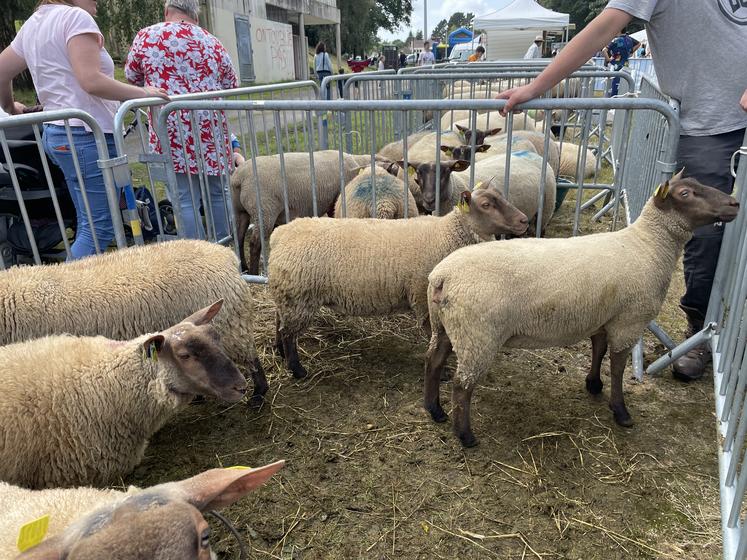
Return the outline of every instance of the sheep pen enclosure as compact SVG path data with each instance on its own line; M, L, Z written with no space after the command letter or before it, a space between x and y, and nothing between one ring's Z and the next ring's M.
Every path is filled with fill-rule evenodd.
M254 466L283 458L288 466L263 489L224 512L242 536L250 558L306 559L397 558L605 558L717 558L720 552L717 468L710 379L687 386L673 380L669 374L632 383L627 366L625 391L636 425L628 430L615 425L604 398L591 398L583 388L590 361L588 343L562 349L502 352L477 394L473 415L482 440L476 449L463 450L447 424L435 425L422 407L423 360L427 342L411 316L365 319L348 318L325 312L298 344L311 375L304 381L293 380L274 349L274 310L264 287L256 285L258 351L271 385L265 405L257 411L241 403L228 407L211 402L192 406L153 437L144 461L124 483L144 485L181 478L210 467L237 465ZM675 275L659 323L673 336L680 340L686 327L676 304L682 289L681 268ZM216 523L216 548L223 558L239 558L239 547L229 532ZM549 235L563 235L573 220L573 198L571 194L551 224ZM647 333L644 348L647 364L664 352L658 340ZM591 226L592 207L584 212L583 229L607 228L609 221ZM441 388L449 411L449 383ZM602 375L608 387L609 371L606 359Z

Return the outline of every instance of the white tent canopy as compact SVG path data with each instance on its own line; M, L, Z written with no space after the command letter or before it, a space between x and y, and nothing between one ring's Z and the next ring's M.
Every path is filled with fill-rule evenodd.
M500 30L556 30L566 28L569 24L569 15L552 11L541 6L534 0L498 0L499 8L487 14L475 17L473 21L473 28L487 31Z
M647 33L645 29L640 31L639 31L630 35L635 41L643 43L647 43L648 42L647 37Z

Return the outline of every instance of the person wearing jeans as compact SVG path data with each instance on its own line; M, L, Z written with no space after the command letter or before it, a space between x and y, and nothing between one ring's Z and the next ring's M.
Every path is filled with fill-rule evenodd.
M131 83L162 87L171 95L237 88L239 84L237 75L227 51L219 40L199 26L199 0L166 0L164 6L164 21L142 29L136 34L125 63L125 76ZM229 212L222 186L228 182L228 177L237 160L231 152L227 120L222 112L200 111L195 115L196 131L193 127L187 111L168 115L167 130L176 179L177 196L181 217L176 229L183 238L207 238L218 242L229 234ZM163 153L152 122L150 129L150 147L154 152ZM200 214L200 206L216 227L205 232ZM201 186L207 175L206 194L203 199Z
M158 88L142 88L121 83L113 79L114 63L104 47L103 37L93 17L97 9L95 0L41 0L33 14L23 25L10 45L0 53L0 106L10 114L21 114L25 107L13 100L12 79L26 69L30 71L39 101L45 110L80 109L90 114L107 136L109 155L114 158L113 136L113 117L121 100L158 96L168 100L166 93ZM70 131L80 171L79 177L73 156L73 147L69 142L63 121L52 121L44 127L43 142L46 153L62 170L76 210L77 219L76 234L68 259L76 259L104 251L115 235L102 173L97 164L100 157L91 131L84 121L69 118Z

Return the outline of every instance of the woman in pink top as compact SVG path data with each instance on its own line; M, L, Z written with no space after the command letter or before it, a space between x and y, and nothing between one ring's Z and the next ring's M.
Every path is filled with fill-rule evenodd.
M0 106L10 114L20 114L25 107L13 100L12 79L27 68L31 73L39 100L46 110L67 109L80 109L92 115L106 135L110 157L116 156L113 140L113 118L120 101L136 98L157 96L168 100L166 93L159 88L131 86L113 79L114 63L103 46L103 37L93 17L97 14L96 0L41 0L35 12L23 25L9 47L0 52ZM114 235L102 173L97 164L99 157L92 132L82 121L70 118L70 128L73 144L69 142L63 120L44 124L43 142L46 153L63 171L77 214L76 238L71 248L70 259L76 259L105 250ZM79 180L72 149L77 157L82 184ZM84 188L90 211L90 221L82 192Z

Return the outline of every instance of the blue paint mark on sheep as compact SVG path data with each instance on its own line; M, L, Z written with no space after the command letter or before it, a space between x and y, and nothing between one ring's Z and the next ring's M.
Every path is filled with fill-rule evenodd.
M403 190L395 183L392 176L376 175L376 193L377 197L387 197L401 195ZM373 185L370 176L357 184L352 194L353 198L365 200L370 200L373 192Z

